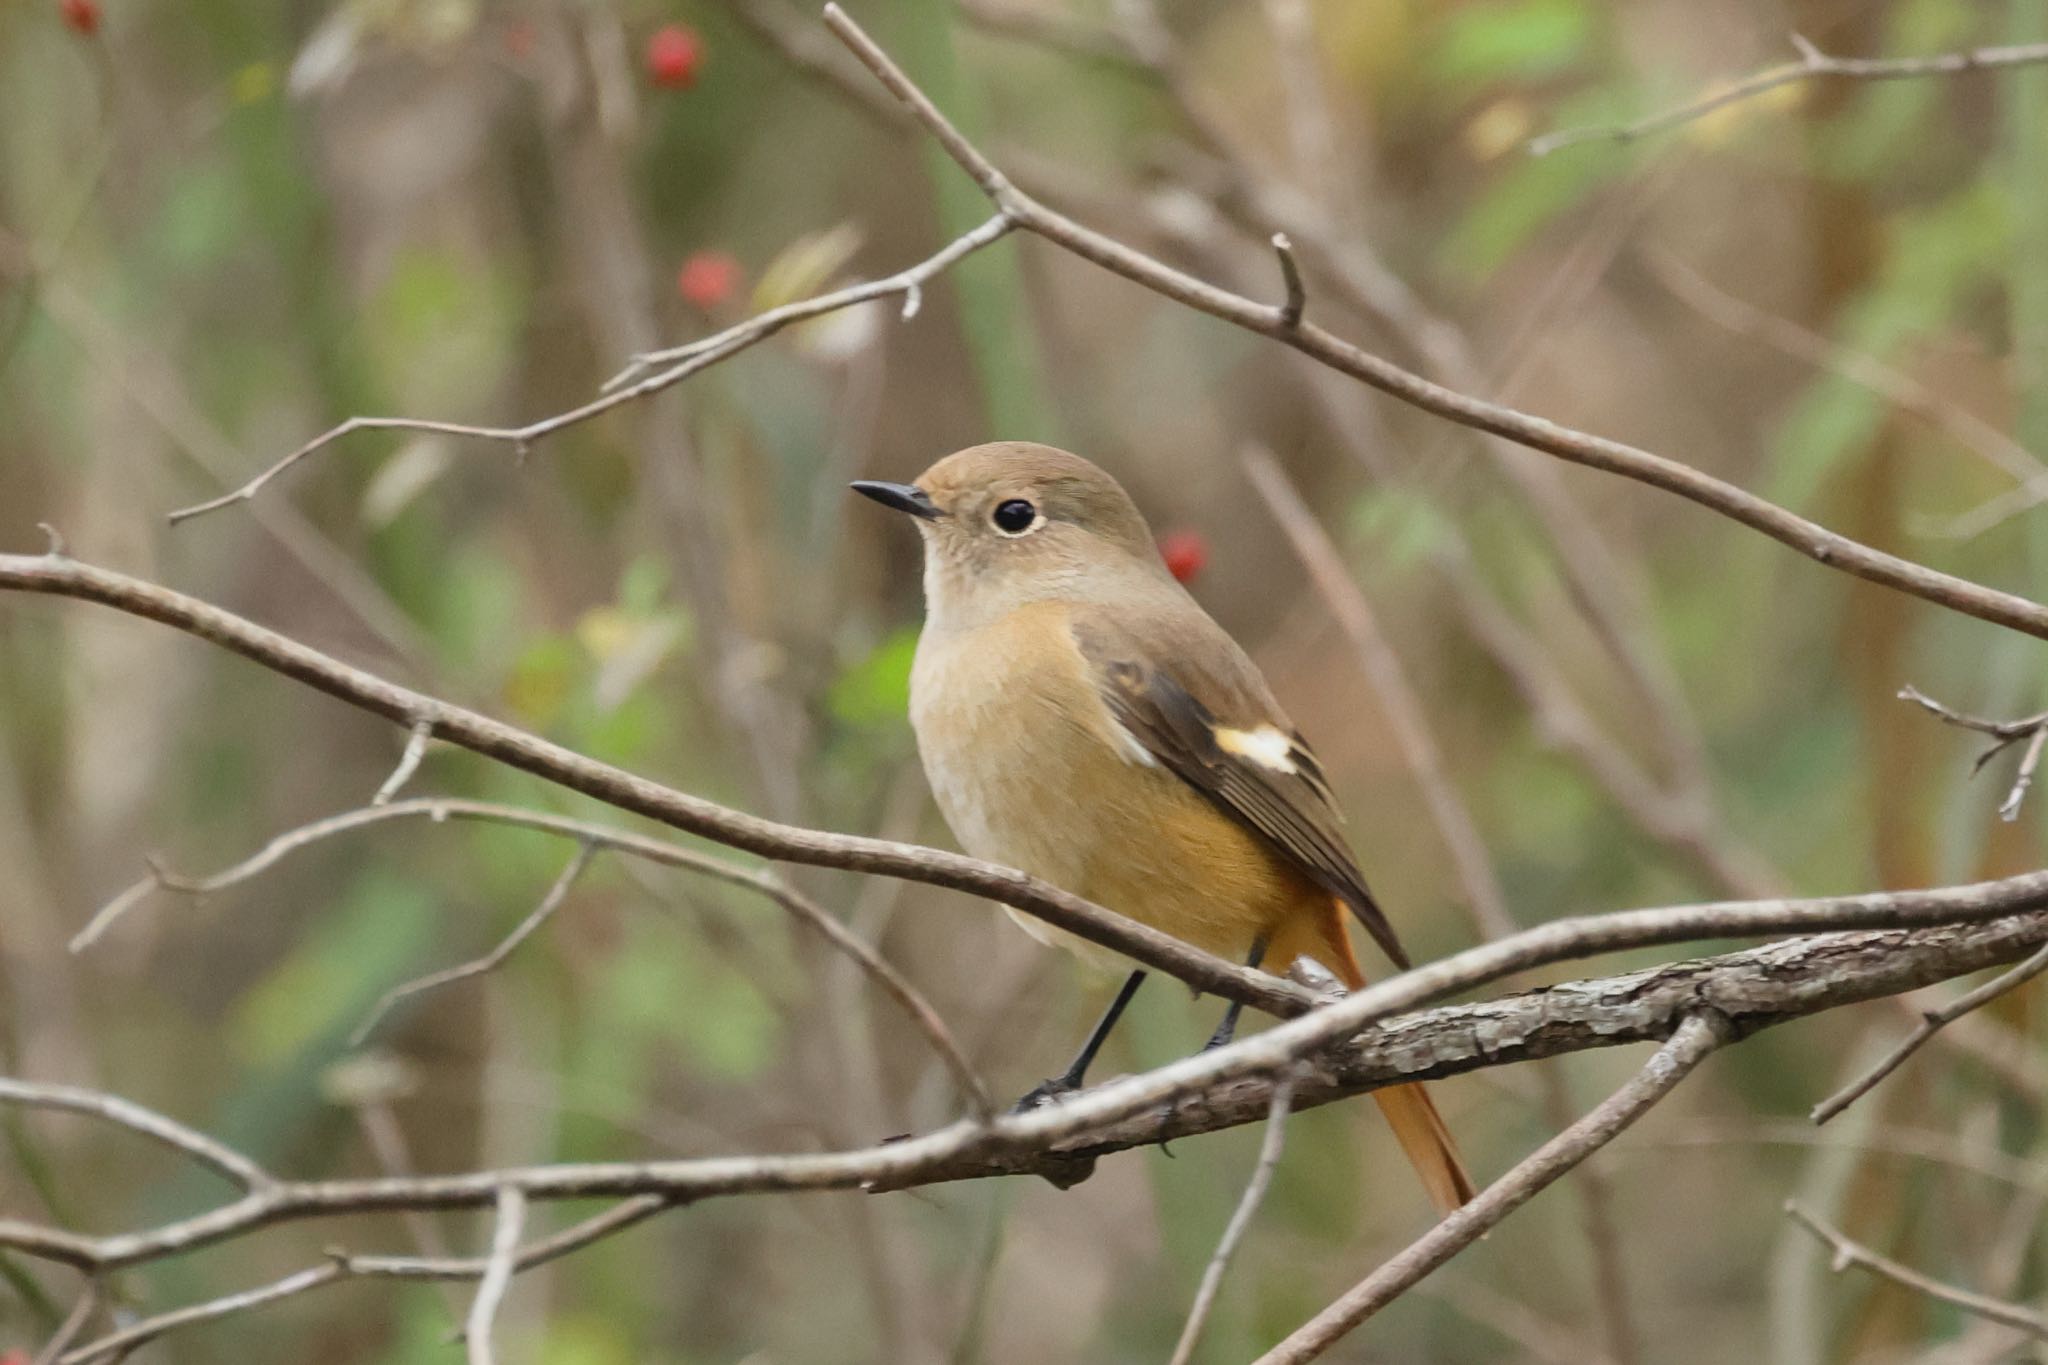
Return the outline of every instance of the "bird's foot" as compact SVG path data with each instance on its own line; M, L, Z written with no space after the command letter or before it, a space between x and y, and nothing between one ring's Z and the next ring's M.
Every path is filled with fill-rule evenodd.
M1081 1088L1063 1076L1045 1080L1028 1092L1012 1105L1009 1112L1014 1114L1025 1113L1053 1104Z

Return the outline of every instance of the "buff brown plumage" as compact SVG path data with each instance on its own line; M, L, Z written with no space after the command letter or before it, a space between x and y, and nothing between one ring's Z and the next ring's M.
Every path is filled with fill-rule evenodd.
M941 811L968 852L1017 867L1219 956L1284 969L1299 956L1317 961L1352 990L1365 983L1346 928L1348 911L1397 965L1408 965L1398 938L1369 891L1341 831L1342 818L1319 763L1247 655L1166 570L1145 520L1118 482L1087 460L1052 447L1005 441L961 451L933 465L911 485L861 483L855 489L913 516L924 540L927 617L912 672L911 717L923 763ZM1410 1083L1374 1093L1433 1202L1448 1211L1474 1191L1452 1138L1423 1086ZM1075 1084L1143 974L1135 972L1067 1074L1026 1098L1036 1101ZM1017 916L1032 934L1102 963L1106 950ZM1235 1027L1233 1008L1217 1039Z

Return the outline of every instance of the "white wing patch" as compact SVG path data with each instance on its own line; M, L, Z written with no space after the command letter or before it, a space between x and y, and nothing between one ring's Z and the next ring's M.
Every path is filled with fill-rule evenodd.
M1300 771L1292 755L1293 742L1289 736L1269 724L1250 731L1218 727L1213 736L1217 746L1225 752L1250 761L1271 771L1294 776Z

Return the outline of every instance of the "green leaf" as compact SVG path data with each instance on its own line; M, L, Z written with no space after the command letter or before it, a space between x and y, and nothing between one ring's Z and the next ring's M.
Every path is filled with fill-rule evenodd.
M910 674L918 637L917 629L905 627L887 636L866 658L843 674L830 689L827 706L835 719L852 728L873 728L902 725L908 707Z
M1579 0L1518 0L1514 3L1468 6L1454 10L1423 62L1430 82L1462 87L1503 79L1535 79L1553 76L1571 67L1585 52L1593 33L1591 10Z

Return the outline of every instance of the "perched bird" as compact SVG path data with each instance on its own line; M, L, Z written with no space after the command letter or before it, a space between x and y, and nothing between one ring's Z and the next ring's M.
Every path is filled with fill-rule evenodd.
M1305 955L1354 990L1365 983L1347 933L1347 909L1395 964L1409 965L1392 928L1370 894L1339 830L1341 817L1323 771L1246 654L1171 575L1139 510L1114 478L1083 458L1039 444L1004 441L963 450L936 463L911 485L858 481L854 490L913 517L923 540L927 617L912 666L910 711L923 764L942 814L969 853L1021 869L1221 957L1284 969ZM1446 1126L1420 1083L1374 1093L1433 1202L1449 1211L1474 1191ZM1145 975L1134 970L1068 1070L1025 1097L1025 1107L1074 1088ZM1027 932L1098 961L1116 961L1109 951L1012 911ZM1238 1019L1233 1003L1210 1045L1228 1042Z

